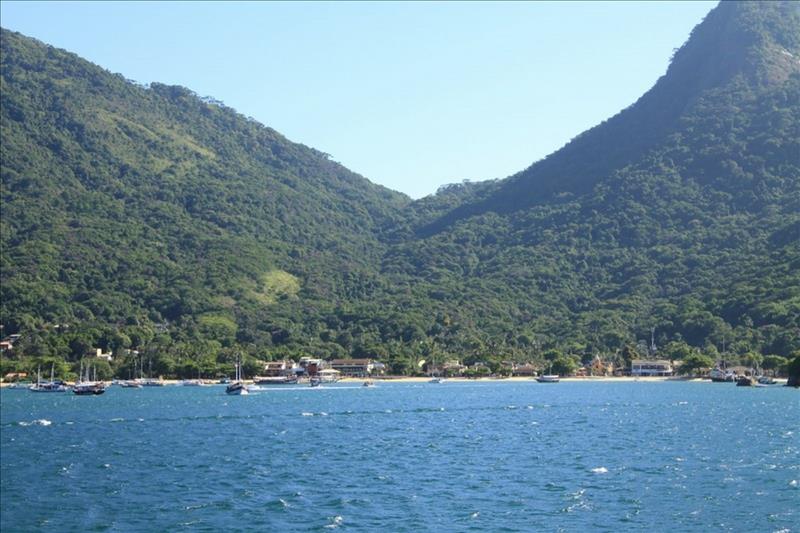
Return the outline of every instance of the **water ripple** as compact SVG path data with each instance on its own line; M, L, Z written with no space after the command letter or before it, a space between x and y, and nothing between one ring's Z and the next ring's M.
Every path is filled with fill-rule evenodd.
M158 529L195 530L242 529L296 531L340 529L351 531L491 531L663 529L665 519L678 531L791 529L798 519L799 441L796 429L800 408L795 390L769 389L757 401L733 387L676 383L565 383L545 388L532 383L473 383L443 387L386 383L364 394L361 387L289 390L277 395L266 391L240 400L226 397L219 388L171 388L135 392L111 389L89 405L66 395L56 398L2 391L0 433L0 530L44 529L136 531Z

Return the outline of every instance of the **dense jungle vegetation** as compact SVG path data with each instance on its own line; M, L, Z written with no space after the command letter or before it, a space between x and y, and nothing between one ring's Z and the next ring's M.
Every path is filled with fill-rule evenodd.
M646 352L653 331L659 357L683 360L699 356L775 368L800 355L800 6L795 3L724 2L714 9L676 52L667 73L636 103L515 176L492 182L455 184L417 201L369 182L316 150L297 144L214 100L173 85L140 86L71 54L3 29L0 62L0 148L2 177L0 317L4 335L19 333L22 337L2 356L0 373L56 363L62 376L75 371L81 359L96 348L114 352L115 359L100 374L128 377L134 366L133 349L162 375L189 377L229 374L235 353L244 353L252 375L261 361L291 357L372 357L386 362L394 374L424 372L426 360L486 361L496 371L507 361L555 364L566 372L599 356L619 365Z

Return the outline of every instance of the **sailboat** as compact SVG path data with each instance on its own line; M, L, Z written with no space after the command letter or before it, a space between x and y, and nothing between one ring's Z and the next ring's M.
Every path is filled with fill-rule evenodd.
M435 370L436 366L435 360L436 362L435 357L432 357L431 362L431 374L430 374L432 379L429 380L429 384L430 383L440 384L446 382L446 379L440 375L436 376L432 375Z
M77 395L99 395L104 393L106 387L104 382L96 380L96 368L93 381L89 379L90 371L88 364L86 368L86 378L84 381L82 361L79 375L79 380L73 388L73 392Z
M201 378L201 373L198 368L198 379L183 379L180 384L183 386L205 386L206 382Z
M140 378L132 377L131 379L118 381L118 384L123 388L142 388L142 383ZM141 376L143 372L137 368L137 359L138 358L134 357L133 364L133 376L137 375L137 370L139 370L139 376ZM140 366L144 363L140 362Z
M236 376L234 382L230 383L226 388L226 394L233 395L245 395L249 394L248 389L243 380L241 368L241 358L237 353L236 370Z
M153 359L149 358L149 363L148 378L142 378L139 382L142 386L149 387L160 387L166 385L161 377L157 378L152 378L152 360Z
M40 366L37 370L37 383L29 387L30 392L66 392L69 388L60 380L54 380L54 363L51 367L51 374L50 381L45 382L41 381Z
M560 376L556 374L552 374L552 363L549 368L550 373L539 376L536 378L537 382L544 383L558 383L560 380Z

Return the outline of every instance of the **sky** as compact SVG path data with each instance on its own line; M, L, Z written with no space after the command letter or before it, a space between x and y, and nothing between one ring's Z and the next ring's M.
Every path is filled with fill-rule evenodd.
M0 1L0 25L75 53L107 69L141 83L157 82L186 86L202 96L210 96L301 143L330 154L333 159L373 181L416 198L431 194L442 184L508 177L555 151L577 135L629 106L665 73L673 52L717 2L185 2L26 2Z

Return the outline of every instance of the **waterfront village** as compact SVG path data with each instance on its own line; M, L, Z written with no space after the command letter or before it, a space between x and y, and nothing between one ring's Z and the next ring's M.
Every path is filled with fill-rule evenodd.
M543 381L557 381L561 378L574 379L607 378L641 378L704 379L734 382L738 384L775 384L776 371L769 377L755 368L743 366L726 366L723 360L711 368L694 368L690 371L681 368L683 362L656 358L646 359L632 359L627 367L617 366L596 356L589 364L577 367L570 372L556 372L539 364L502 361L498 366L479 361L466 365L454 358L440 362L419 360L419 372L416 378L437 379L494 379L525 378ZM342 358L329 360L302 356L297 362L291 359L258 362L256 375L236 378L259 385L272 385L306 383L332 383L344 379L364 379L373 380L414 379L414 377L392 375L384 362L370 358ZM230 377L218 375L212 378L199 376L195 379L165 380L161 376L153 378L142 363L137 375L127 380L112 380L123 386L157 385L170 384L199 385L230 382ZM10 386L42 382L41 367L35 376L26 372L8 372L2 376L3 385ZM88 373L93 360L112 363L115 355L96 347L85 359L87 370L86 382L92 381ZM0 354L11 352L20 335L11 335L0 341ZM142 359L137 351L127 350L124 356ZM84 381L82 370L76 382ZM58 380L59 384L70 385L65 380ZM50 381L55 381L51 374Z

